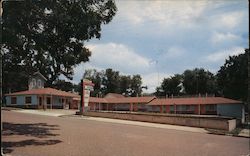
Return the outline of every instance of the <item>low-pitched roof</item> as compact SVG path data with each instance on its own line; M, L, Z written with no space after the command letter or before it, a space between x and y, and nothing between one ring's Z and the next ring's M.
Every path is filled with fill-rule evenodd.
M91 97L90 96L89 102L92 103L107 103L106 99L105 98Z
M57 96L72 97L80 97L80 96L76 94L63 91L52 88L40 88L38 89L34 89L23 91L7 94L4 95L9 96L24 95L53 95Z
M114 93L109 93L105 95L105 98L124 98L124 96L120 94Z
M130 97L114 98L104 98L90 97L90 98L89 102L92 103L100 103L115 104L119 104L134 103L148 103L157 97Z
M206 104L234 104L243 103L240 101L234 100L226 98L220 97L195 97L191 98L172 98L160 99L156 99L150 102L148 105L189 105Z

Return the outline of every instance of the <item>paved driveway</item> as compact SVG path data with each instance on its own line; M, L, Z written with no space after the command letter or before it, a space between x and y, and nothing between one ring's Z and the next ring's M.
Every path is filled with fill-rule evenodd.
M6 111L2 111L3 129L3 142L4 152L12 155L35 156L51 156L59 155L86 156L137 156L161 156L170 155L181 156L186 155L195 156L215 156L239 156L249 154L249 139L245 138L226 136L213 135L209 134L190 132L151 127L147 127L98 121L90 120L84 120L73 118L67 118L20 113L21 112Z

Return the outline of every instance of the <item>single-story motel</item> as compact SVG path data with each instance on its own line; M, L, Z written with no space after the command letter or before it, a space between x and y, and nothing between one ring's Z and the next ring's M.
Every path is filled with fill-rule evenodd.
M38 89L33 89L7 94L5 94L6 104L6 106L19 107L26 108L47 109L59 108L68 109L77 108L78 104L79 106L80 97L79 95L72 93L59 90L51 88L36 88Z
M240 119L244 122L244 104L240 101L230 99L222 97L201 97L179 98L156 98L155 96L145 97L125 97L119 94L109 93L104 98L92 97L89 98L88 109L90 111L111 111L148 112L152 112L170 114L185 114L208 115L213 115L231 117L235 118ZM6 99L6 106L17 107L29 108L46 109L61 108L66 109L79 109L80 101L80 96L76 94L63 91L51 88L39 88L25 91L18 92L7 94L5 95Z

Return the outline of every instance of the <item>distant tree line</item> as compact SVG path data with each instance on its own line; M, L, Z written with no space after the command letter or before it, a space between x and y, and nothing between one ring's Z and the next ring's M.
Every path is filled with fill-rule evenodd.
M142 80L141 76L137 74L135 75L121 75L119 72L109 68L109 69L98 71L94 69L90 69L86 70L83 76L85 79L89 79L90 80L95 84L94 89L95 90L91 93L93 97L94 96L103 96L107 94L108 93L117 93L121 94L125 96L130 96L134 97L137 96L141 96L143 88L147 88L142 86Z
M186 70L181 74L176 74L168 78L164 78L160 86L157 87L155 94L157 96L173 96L207 94L213 94L218 96L222 96L234 99L241 100L246 102L248 97L248 81L249 83L248 72L249 65L248 63L249 53L249 49L245 49L244 54L240 54L236 56L230 56L225 62L223 66L221 66L219 70L215 75L209 71L202 68L196 68L192 70Z
M202 94L217 94L216 77L210 72L209 71L202 68L196 68L192 70L186 70L181 74L175 74L175 75L168 78L164 78L160 86L156 88L156 92L155 95L160 96L167 96L167 97L171 96L192 95L197 94L195 95Z

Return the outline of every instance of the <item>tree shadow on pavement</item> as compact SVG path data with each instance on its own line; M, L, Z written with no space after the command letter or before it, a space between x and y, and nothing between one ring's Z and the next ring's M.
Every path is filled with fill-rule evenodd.
M59 140L38 140L30 139L29 140L25 140L14 142L15 141L11 141L7 142L9 141L4 142L3 140L2 144L4 148L3 147L3 151L5 154L10 153L15 149L12 148L20 147L24 147L29 145L36 146L48 145L52 145L63 142Z
M51 139L41 140L41 139L45 138L54 137L59 135L52 132L52 131L57 130L59 130L58 125L49 125L45 123L35 123L25 124L27 123L20 124L15 123L3 122L3 127L2 136L6 137L14 135L26 137L35 137L39 139L35 140L37 139L30 139L18 141L4 141L2 142L3 148L4 153L10 153L17 147L33 146L37 146L52 145L63 142L60 140Z
M60 134L55 134L50 131L52 130L60 130L56 127L60 127L57 125L49 125L45 123L38 123L24 124L20 124L5 122L3 122L3 136L16 135L20 135L31 136L41 138L46 138L52 136L56 136Z

